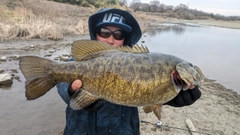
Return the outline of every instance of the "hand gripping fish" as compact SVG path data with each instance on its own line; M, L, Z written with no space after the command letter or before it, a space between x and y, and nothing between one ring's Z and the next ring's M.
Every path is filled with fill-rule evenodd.
M117 48L103 42L88 40L79 40L72 43L72 54L75 61L62 63L35 56L22 56L19 63L21 71L26 79L25 85L26 91L25 93L27 100L32 100L38 98L46 93L57 84L61 82L72 82L77 79L79 79L83 82L81 90L71 97L70 106L74 109L80 109L92 103L98 99L103 99L113 103L128 106L145 106L143 111L148 112L153 111L160 120L161 104L168 102L178 94L180 90L187 90L192 85L200 86L204 77L200 69L192 64L174 56L160 53L150 53L146 47L136 45L136 46L132 48L124 46Z

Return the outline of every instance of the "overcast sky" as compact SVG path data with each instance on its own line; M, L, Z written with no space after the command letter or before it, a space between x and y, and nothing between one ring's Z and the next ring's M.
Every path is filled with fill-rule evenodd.
M182 4L189 5L187 6L191 9L195 9L205 11L205 12L217 14L218 13L222 15L227 15L225 16L234 15L240 16L240 0L159 0L160 2L166 5L171 5L176 6L180 4L180 3ZM153 0L139 0L143 3L148 3Z

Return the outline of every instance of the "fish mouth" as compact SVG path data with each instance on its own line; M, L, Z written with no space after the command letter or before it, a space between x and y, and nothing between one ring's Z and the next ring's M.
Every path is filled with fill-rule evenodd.
M172 81L174 84L174 85L178 91L179 91L186 87L187 86L189 85L185 82L185 81L181 79L180 74L179 75L178 71L175 70L175 72L174 70L171 76Z

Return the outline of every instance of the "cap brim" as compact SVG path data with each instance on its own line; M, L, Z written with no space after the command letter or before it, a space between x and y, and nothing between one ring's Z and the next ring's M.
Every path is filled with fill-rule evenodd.
M129 26L125 24L116 23L112 22L101 22L103 23L99 23L96 27L109 26L113 26L117 27L121 29L127 33L131 32L132 30L133 29Z

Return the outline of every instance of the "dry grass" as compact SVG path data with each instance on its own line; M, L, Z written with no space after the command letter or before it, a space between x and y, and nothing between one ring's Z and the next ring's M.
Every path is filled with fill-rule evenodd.
M1 4L0 9L1 14L0 15L0 39L2 40L6 39L21 38L38 38L56 40L62 39L66 35L71 35L82 34L87 33L87 20L88 16L95 12L95 9L86 8L70 5L58 3L42 0L22 0L22 3L14 7L8 7L9 3L5 2L6 3Z

